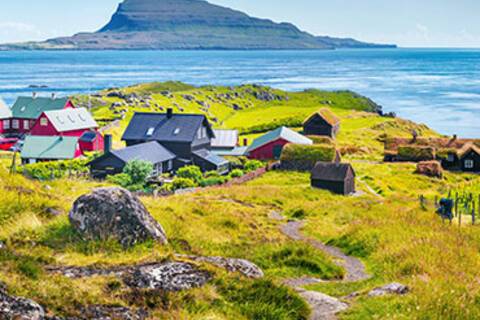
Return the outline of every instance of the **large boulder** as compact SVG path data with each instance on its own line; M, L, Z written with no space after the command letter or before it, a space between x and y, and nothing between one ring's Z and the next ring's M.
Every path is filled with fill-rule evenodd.
M85 240L99 240L116 239L125 247L129 247L146 240L153 239L163 244L167 244L167 237L161 225L153 219L145 207L136 196L132 195L129 191L121 188L100 188L94 190L92 193L82 196L76 200L69 214L69 220L72 225L82 236Z
M166 262L166 263L141 266L131 271L124 276L124 281L129 287L141 289L147 289L167 291L180 291L202 286L211 279L211 275L207 272L199 269L192 264L179 262Z
M18 297L11 296L7 294L5 285L0 282L0 320L8 320L12 319L21 320L43 320L45 316L45 311L40 305L33 301L29 299Z

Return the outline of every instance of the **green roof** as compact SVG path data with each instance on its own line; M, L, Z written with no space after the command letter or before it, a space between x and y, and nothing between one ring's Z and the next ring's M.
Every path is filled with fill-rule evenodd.
M280 138L281 138L291 143L298 144L302 144L309 145L314 144L312 140L288 128L284 127L280 127L276 129L265 134L254 140L252 144L248 147L248 153Z
M24 159L48 159L52 160L57 159L59 160L64 159L72 159L75 157L75 153L77 149L78 139L77 137L68 137L46 136L27 136L22 149L21 156Z
M47 111L58 110L62 110L65 106L69 100L68 98L57 98L35 97L37 98L29 97L19 97L16 101L12 108L12 113L14 118L20 118L36 120L43 112Z

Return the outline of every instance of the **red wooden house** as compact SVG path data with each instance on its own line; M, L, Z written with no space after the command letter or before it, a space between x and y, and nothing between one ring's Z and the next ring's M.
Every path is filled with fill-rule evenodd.
M32 128L30 133L34 136L58 136L75 137L79 138L80 147L82 151L92 151L103 150L103 136L97 131L98 125L86 108L68 108L63 110L47 111L43 112Z
M29 133L36 121L44 111L61 110L70 108L74 108L73 103L67 98L57 98L53 94L51 98L43 97L38 97L34 93L32 97L19 97L11 109L12 115L10 119L2 122L4 133L12 135L20 135Z
M314 142L306 137L292 130L285 127L280 127L254 140L247 150L248 157L252 159L264 160L275 159L279 159L284 146L289 143L310 145Z

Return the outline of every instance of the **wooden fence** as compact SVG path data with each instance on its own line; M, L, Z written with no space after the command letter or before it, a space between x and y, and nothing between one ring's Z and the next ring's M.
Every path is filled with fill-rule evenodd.
M471 220L471 224L475 225L479 216L480 218L480 194L477 195L472 193L463 193L455 192L455 194L450 193L445 199L451 200L453 202L452 215L450 222L450 224L457 220L460 227L462 224L467 222L465 219ZM435 212L441 207L440 202L441 198L437 196L434 197L433 202L426 197L422 195L419 198L420 205L422 209L427 210L433 205ZM446 219L446 216L441 218Z

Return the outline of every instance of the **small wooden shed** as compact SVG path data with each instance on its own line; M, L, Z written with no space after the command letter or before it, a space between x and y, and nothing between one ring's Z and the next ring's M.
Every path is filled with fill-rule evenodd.
M462 172L480 172L480 148L472 143L468 143L458 152L459 166Z
M329 136L327 137L335 138L339 131L340 127L340 121L338 117L334 114L329 109L323 108L318 111L312 115L304 122L303 127L304 134L306 135Z
M352 166L346 163L324 162L317 162L311 173L311 183L312 187L328 190L336 194L347 195L355 193L355 172Z

